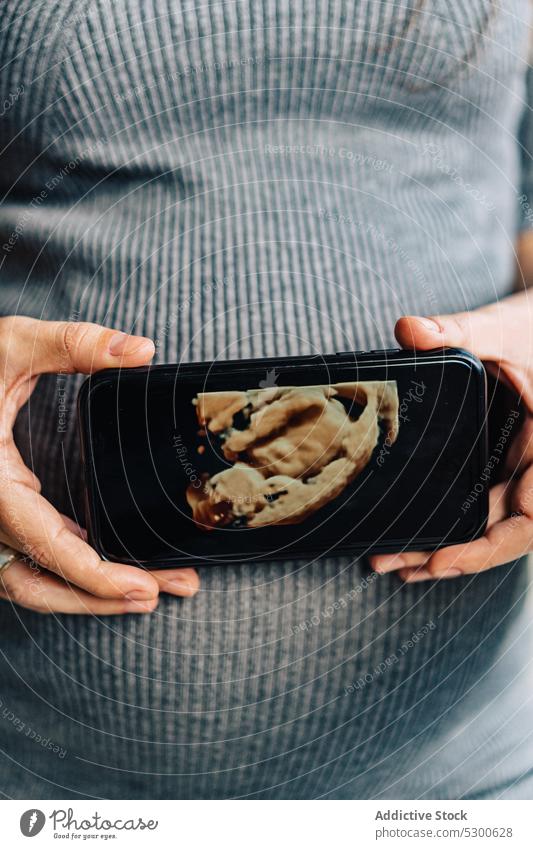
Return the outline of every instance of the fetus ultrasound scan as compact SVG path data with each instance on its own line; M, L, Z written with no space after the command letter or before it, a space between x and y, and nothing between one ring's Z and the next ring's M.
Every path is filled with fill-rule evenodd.
M277 387L244 391L202 393L193 400L200 427L198 453L212 457L216 467L222 462L225 468L213 474L205 472L187 487L186 495L197 527L206 530L227 526L253 527L302 523L343 492L367 465L379 440L381 422L389 442L395 442L398 434L398 395L396 382L340 382L333 385Z
M207 565L345 552L384 550L396 545L413 548L463 539L480 532L486 510L485 493L478 480L482 466L484 376L470 361L451 356L413 360L407 355L391 355L384 364L349 363L333 355L328 362L291 358L273 366L266 363L196 364L96 375L86 383L80 407L85 448L89 534L94 545L108 559L151 565L200 561Z

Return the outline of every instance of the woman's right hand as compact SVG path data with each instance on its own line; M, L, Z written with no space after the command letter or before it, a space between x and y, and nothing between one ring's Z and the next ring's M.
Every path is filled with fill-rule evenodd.
M87 543L84 530L69 518L59 513L40 493L40 481L23 462L14 442L13 427L18 412L28 399L42 373L91 373L105 368L142 366L150 363L154 353L154 344L147 338L130 335L89 323L40 321L22 316L0 318L0 541L21 552L21 559L10 564L0 575L0 597L39 612L78 613L101 615L152 611L156 608L160 591L180 596L193 596L199 588L198 574L191 568L161 570L149 572L133 566L103 561Z

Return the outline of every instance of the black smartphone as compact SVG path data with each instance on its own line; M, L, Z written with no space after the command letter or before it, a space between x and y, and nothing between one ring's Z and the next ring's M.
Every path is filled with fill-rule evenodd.
M86 486L87 523L90 542L104 559L156 567L325 556L338 552L354 554L430 549L471 540L483 534L488 514L486 393L486 376L482 364L466 351L450 349L419 353L396 350L341 353L331 355L182 364L99 372L86 380L79 393L78 408Z

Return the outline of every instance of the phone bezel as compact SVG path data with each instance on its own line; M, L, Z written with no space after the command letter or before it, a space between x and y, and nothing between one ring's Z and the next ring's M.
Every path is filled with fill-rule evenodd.
M98 372L88 377L81 387L78 396L78 417L85 486L85 505L87 530L90 543L104 560L117 560L116 555L106 550L100 536L99 506L92 457L92 431L90 417L90 402L92 394L105 384L114 383L118 380L135 380L149 373L151 380L199 380L208 375L215 380L246 374L251 378L273 368L286 375L301 369L331 368L337 375L345 369L350 369L353 376L353 365L370 372L392 363L396 366L439 364L458 362L469 368L478 385L476 412L478 437L472 448L472 463L477 462L480 473L487 463L488 451L486 394L487 390L485 369L480 361L471 353L461 349L439 349L425 352L390 349L381 351L351 351L325 355L260 358L249 360L223 360L212 362L188 362L150 366L132 369L115 369ZM477 511L474 532L443 542L442 537L421 536L408 540L399 538L376 541L365 541L335 544L327 552L307 545L299 555L291 550L286 559L311 559L339 554L364 555L370 553L388 553L429 549L471 541L484 533L488 518L488 487L485 485L476 502ZM121 562L131 563L148 568L162 568L166 566L206 564L206 558L177 554L149 560L138 560L134 558L120 558ZM256 551L239 553L239 562L247 558L255 562L278 559L271 553ZM235 561L235 555L222 558L208 565L221 565ZM365 376L357 379L366 380L372 377Z

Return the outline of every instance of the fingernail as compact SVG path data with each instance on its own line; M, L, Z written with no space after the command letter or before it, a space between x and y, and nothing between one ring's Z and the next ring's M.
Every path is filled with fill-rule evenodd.
M396 570L405 565L405 559L400 555L384 555L374 560L374 570L379 573L385 573Z
M425 317L417 317L417 320L428 330L436 333L440 333L440 328L438 324L433 320L429 318Z
M126 593L124 598L137 601L147 600L151 600L158 596L156 594L154 597L154 591L146 589L136 589Z
M435 577L440 579L457 577L463 574L461 570L457 568L450 568L444 572L440 574L435 576Z
M398 573L400 578L405 582L409 583L434 579L434 576L425 568L420 568L415 570L411 569L402 570Z
M124 612L139 613L146 613L151 612L157 607L158 599L153 599L150 601L137 601L135 602L131 601L124 603Z
M131 336L122 332L117 332L111 338L108 349L111 356L122 356L141 353L145 348L147 354L149 349L154 349L153 342L145 337Z
M168 592L176 592L177 594L191 596L196 594L198 590L198 586L182 578L176 578L166 581L165 582L165 590Z

